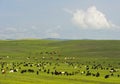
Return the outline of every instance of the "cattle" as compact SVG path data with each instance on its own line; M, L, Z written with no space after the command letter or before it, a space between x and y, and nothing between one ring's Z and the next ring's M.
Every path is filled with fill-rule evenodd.
M80 62L71 62L70 57L68 58L69 60L63 60L62 62L62 60L57 57L54 59L53 59L54 61L58 58L58 60L60 60L58 64L57 60L55 63L47 62L46 59L48 60L46 55L45 54L45 58L44 55L40 56L43 57L43 59L46 58L45 60L33 62L21 62L19 63L13 62L9 64L4 62L0 62L1 66L1 68L0 66L2 74L4 74L8 71L10 73L17 72L19 71L15 68L18 68L21 74L26 73L26 72L29 73L34 73L34 71L36 75L39 75L41 70L43 72L41 73L49 74L51 73L52 75L61 76L69 76L76 75L80 73L82 76L82 74L88 76L100 77L101 75L102 74L103 78L107 79L108 78L113 76L114 77L120 77L120 75L119 75L116 73L115 72L119 71L119 67L115 67L114 65L114 68L110 66L108 67L109 66L105 67L103 64L103 66L100 64L94 64L92 66L88 64L87 63L88 63L92 64L91 62L87 62L85 63L87 64L84 64ZM63 63L64 65L65 63L65 67L69 67L70 67L71 71L70 69L71 72L69 72L68 68L66 69L68 70L64 69L63 70L62 64L64 67ZM104 73L102 73L104 71L108 71L109 73L109 75L104 75ZM95 73L94 72L94 71L100 71ZM93 69L95 70L90 70ZM67 59L67 57L65 58ZM23 69L25 70L22 70ZM97 70L98 69L100 70Z
M62 73L55 70L54 74L55 72L55 75L62 75Z
M28 64L24 64L23 66L28 66Z
M100 75L100 73L98 71L96 74L96 77L99 77Z
M52 76L54 73L55 72L51 72Z
M112 73L109 75L114 76L114 74Z
M18 72L18 69L10 69L9 73Z
M13 73L15 71L13 69L9 71L9 73Z
M104 77L105 79L110 77L108 76L110 75L105 75Z
M86 73L84 72L86 71L83 71L82 70L81 75Z
M21 67L18 68L21 69Z
M89 71L89 66L85 66L87 71L88 69Z
M21 72L22 74L28 71L26 70L21 70Z
M5 74L6 73L5 69L1 69L2 74Z
M91 76L91 73L88 71L87 70L86 76Z
M32 63L30 66L31 67L33 67Z
M50 73L50 69L48 69L47 72L48 75Z
M96 74L92 73L92 76L96 76Z
M110 71L110 73L116 72L117 71L113 68L111 68Z
M37 69L40 71L41 71L41 68Z
M46 72L46 69L44 69L44 72Z
M71 73L66 72L63 74L69 76L70 74L70 76L75 74L73 72Z
M37 71L36 74L39 75L39 71Z
M32 69L28 69L28 73L29 72L33 73L35 71Z
M74 75L71 73L69 73L65 71L65 72L58 71L54 70L56 71L50 73L53 75L64 75L68 76L69 75Z
M61 72L63 74L66 72Z

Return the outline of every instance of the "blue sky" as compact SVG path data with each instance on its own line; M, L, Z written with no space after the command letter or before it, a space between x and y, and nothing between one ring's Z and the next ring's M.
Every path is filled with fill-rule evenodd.
M44 38L54 38L73 39L120 39L120 9L120 0L0 0L0 39L16 39L35 38L41 39Z

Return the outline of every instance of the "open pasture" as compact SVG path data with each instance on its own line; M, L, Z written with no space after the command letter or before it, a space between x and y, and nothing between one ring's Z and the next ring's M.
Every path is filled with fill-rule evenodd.
M5 40L7 41L0 41L0 70L1 68L0 77L0 84L64 84L113 84L120 84L120 41L110 40L72 40L68 41L56 40L14 40L10 41Z

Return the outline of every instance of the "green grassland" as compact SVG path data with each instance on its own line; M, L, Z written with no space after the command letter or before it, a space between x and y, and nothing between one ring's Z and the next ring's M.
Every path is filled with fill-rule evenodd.
M1 71L0 74L0 84L64 84L114 84L120 84L120 77L117 76L120 75L120 41L118 40L1 40L0 43L0 69L4 69L7 71L3 75ZM50 74L55 70L60 71L60 72L65 71L72 73L73 72L77 72L77 74L73 75L65 76L67 75L54 75ZM99 72L100 76L99 77L91 76L86 76L86 74L81 74L82 71L87 71L85 66L89 66L89 70L91 73L95 73ZM50 69L50 73L48 75L47 73L43 71L42 67L36 67L35 63L36 64L43 64L46 70ZM34 73L30 73L28 72L21 74L21 70L25 70L26 69L34 69ZM101 68L95 69L91 69L94 64L95 66L99 65L106 69L99 69ZM14 68L18 69L18 72L11 73L9 72L11 68L13 68L14 65ZM117 71L113 73L112 77L110 72L109 72L111 68L117 69ZM23 66L23 64L27 64L28 63L34 65L32 66ZM104 78L105 75L109 75L111 76L108 78ZM35 73L41 68L41 72L40 70L38 75ZM1 65L4 64L4 66ZM21 67L21 69L18 68Z

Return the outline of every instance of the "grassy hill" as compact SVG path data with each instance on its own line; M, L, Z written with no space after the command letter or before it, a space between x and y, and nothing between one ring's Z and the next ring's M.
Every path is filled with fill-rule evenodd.
M65 41L53 40L16 40L14 41L0 41L0 56L6 56L4 55L15 56L29 56L30 53L33 53L30 55L34 56L35 54L36 53L48 51L52 51L53 50L57 52L59 52L59 53L62 57L67 56L73 56L81 58L87 57L90 58L107 58L111 59L110 58L114 59L115 58L119 59L120 57L120 41L116 40L69 40Z
M0 70L4 69L6 70L6 74L0 74L1 79L0 80L0 84L39 84L37 83L46 84L63 84L61 83L68 84L120 84L119 78L118 75L120 75L120 41L118 40L6 40L2 41L1 39L0 44ZM36 75L36 73L39 69L40 68L42 69L44 67L46 70L50 69L50 71L54 71L55 69L59 71L66 71L70 73L74 72L78 72L78 74L70 76L63 75L59 76L53 75L51 73L47 74L44 70L44 69L39 72L39 75ZM96 74L96 72L100 72L100 77L88 76L86 76L86 74L81 75L81 71L87 71L85 66L86 66L88 65L90 69L89 70L90 72ZM10 68L14 68L13 67L21 70L15 73L9 73ZM27 69L32 69L36 72L32 73L27 72L23 74L21 74L22 69L23 70L29 70ZM111 73L108 71L113 67L119 71L117 72L112 73L115 75L111 76ZM25 63L32 64L33 67L28 66L28 67L22 65L27 64ZM110 78L106 79L103 77L107 74L110 75ZM43 66L38 67L36 67L36 64L43 64ZM93 66L98 66L98 69L92 69ZM4 67L2 66L4 63ZM103 69L101 69L101 65ZM8 67L7 69L5 68Z

